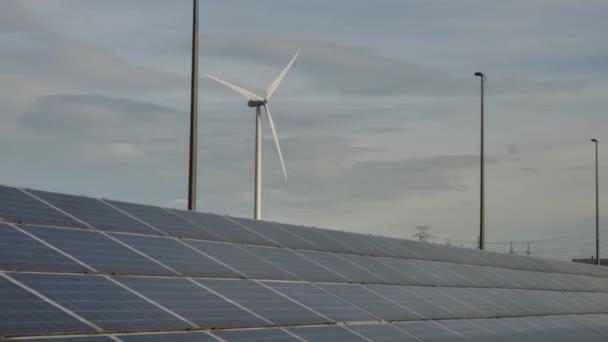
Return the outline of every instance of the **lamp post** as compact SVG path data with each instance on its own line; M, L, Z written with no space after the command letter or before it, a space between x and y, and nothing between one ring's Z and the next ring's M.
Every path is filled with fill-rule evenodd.
M599 242L599 192L598 169L598 140L594 138L590 140L595 143L595 189L596 211L596 250L596 263L598 266L601 265L599 250L600 249Z
M485 247L485 206L484 197L485 193L484 188L484 85L486 78L483 73L479 72L475 72L474 76L480 77L481 89L480 87L481 95L481 133L480 138L481 142L480 153L480 222L479 245L479 249L484 251Z
M197 176L197 137L198 115L197 103L198 97L198 32L199 0L193 0L193 12L192 35L192 55L191 78L191 115L190 126L189 175L188 198L188 210L192 211L196 210L196 198Z

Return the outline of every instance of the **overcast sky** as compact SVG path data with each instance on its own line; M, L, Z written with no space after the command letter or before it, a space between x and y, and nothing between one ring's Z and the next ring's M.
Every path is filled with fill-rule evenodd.
M578 2L557 0L477 1L257 0L201 0L200 17L199 210L248 217L253 216L254 112L242 97L201 76L212 73L261 94L298 49L302 54L272 99L271 107L283 149L289 180L284 182L269 128L264 120L263 163L263 217L270 220L409 238L418 224L431 225L438 244L450 237L453 243L472 247L479 230L479 79L472 75L476 70L486 73L486 203L488 248L506 252L509 241L530 241L534 255L566 259L593 254L594 222L593 138L600 140L600 170L608 165L601 143L608 140L608 46L606 42L608 2L604 0ZM182 208L187 204L191 0L0 0L0 183L4 184ZM516 252L523 253L527 245L518 242ZM602 214L601 222L608 224L608 215Z

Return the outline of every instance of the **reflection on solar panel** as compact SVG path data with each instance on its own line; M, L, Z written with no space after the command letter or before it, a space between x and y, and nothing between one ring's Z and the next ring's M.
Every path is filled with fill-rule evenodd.
M0 340L87 342L108 341L174 341L178 342L233 341L330 341L512 341L608 341L608 269L588 265L478 251L376 236L206 214L91 198L0 186Z

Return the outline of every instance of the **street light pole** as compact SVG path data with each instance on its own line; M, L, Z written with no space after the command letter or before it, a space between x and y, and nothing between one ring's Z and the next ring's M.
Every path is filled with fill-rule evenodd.
M596 263L599 267L601 265L601 261L599 251L600 247L599 242L599 190L598 167L598 139L591 139L591 141L595 143L595 187L596 192L595 196L596 202Z
M197 101L198 99L198 28L199 6L199 0L193 0L193 14L192 37L192 55L191 78L191 105L190 136L189 171L188 204L188 210L192 211L196 211L196 198L197 176L197 139L198 117Z
M479 245L479 249L484 251L485 247L485 208L484 169L485 165L484 164L484 85L486 78L483 73L477 72L473 75L480 77L481 87L481 132L480 136L481 140L480 149L480 222Z

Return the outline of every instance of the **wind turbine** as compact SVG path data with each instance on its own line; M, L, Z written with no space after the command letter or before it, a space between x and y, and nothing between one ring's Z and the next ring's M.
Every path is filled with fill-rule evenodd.
M268 102L283 80L288 71L299 55L299 50L292 58L288 64L272 83L267 87L266 94L263 98L249 91L207 73L208 77L235 91L245 97L248 101L247 103L249 107L256 108L256 133L255 156L255 180L254 217L257 221L261 219L261 157L262 152L261 139L261 107L264 107L274 138L282 169L286 181L287 179L287 174L280 146L272 116L268 106Z

